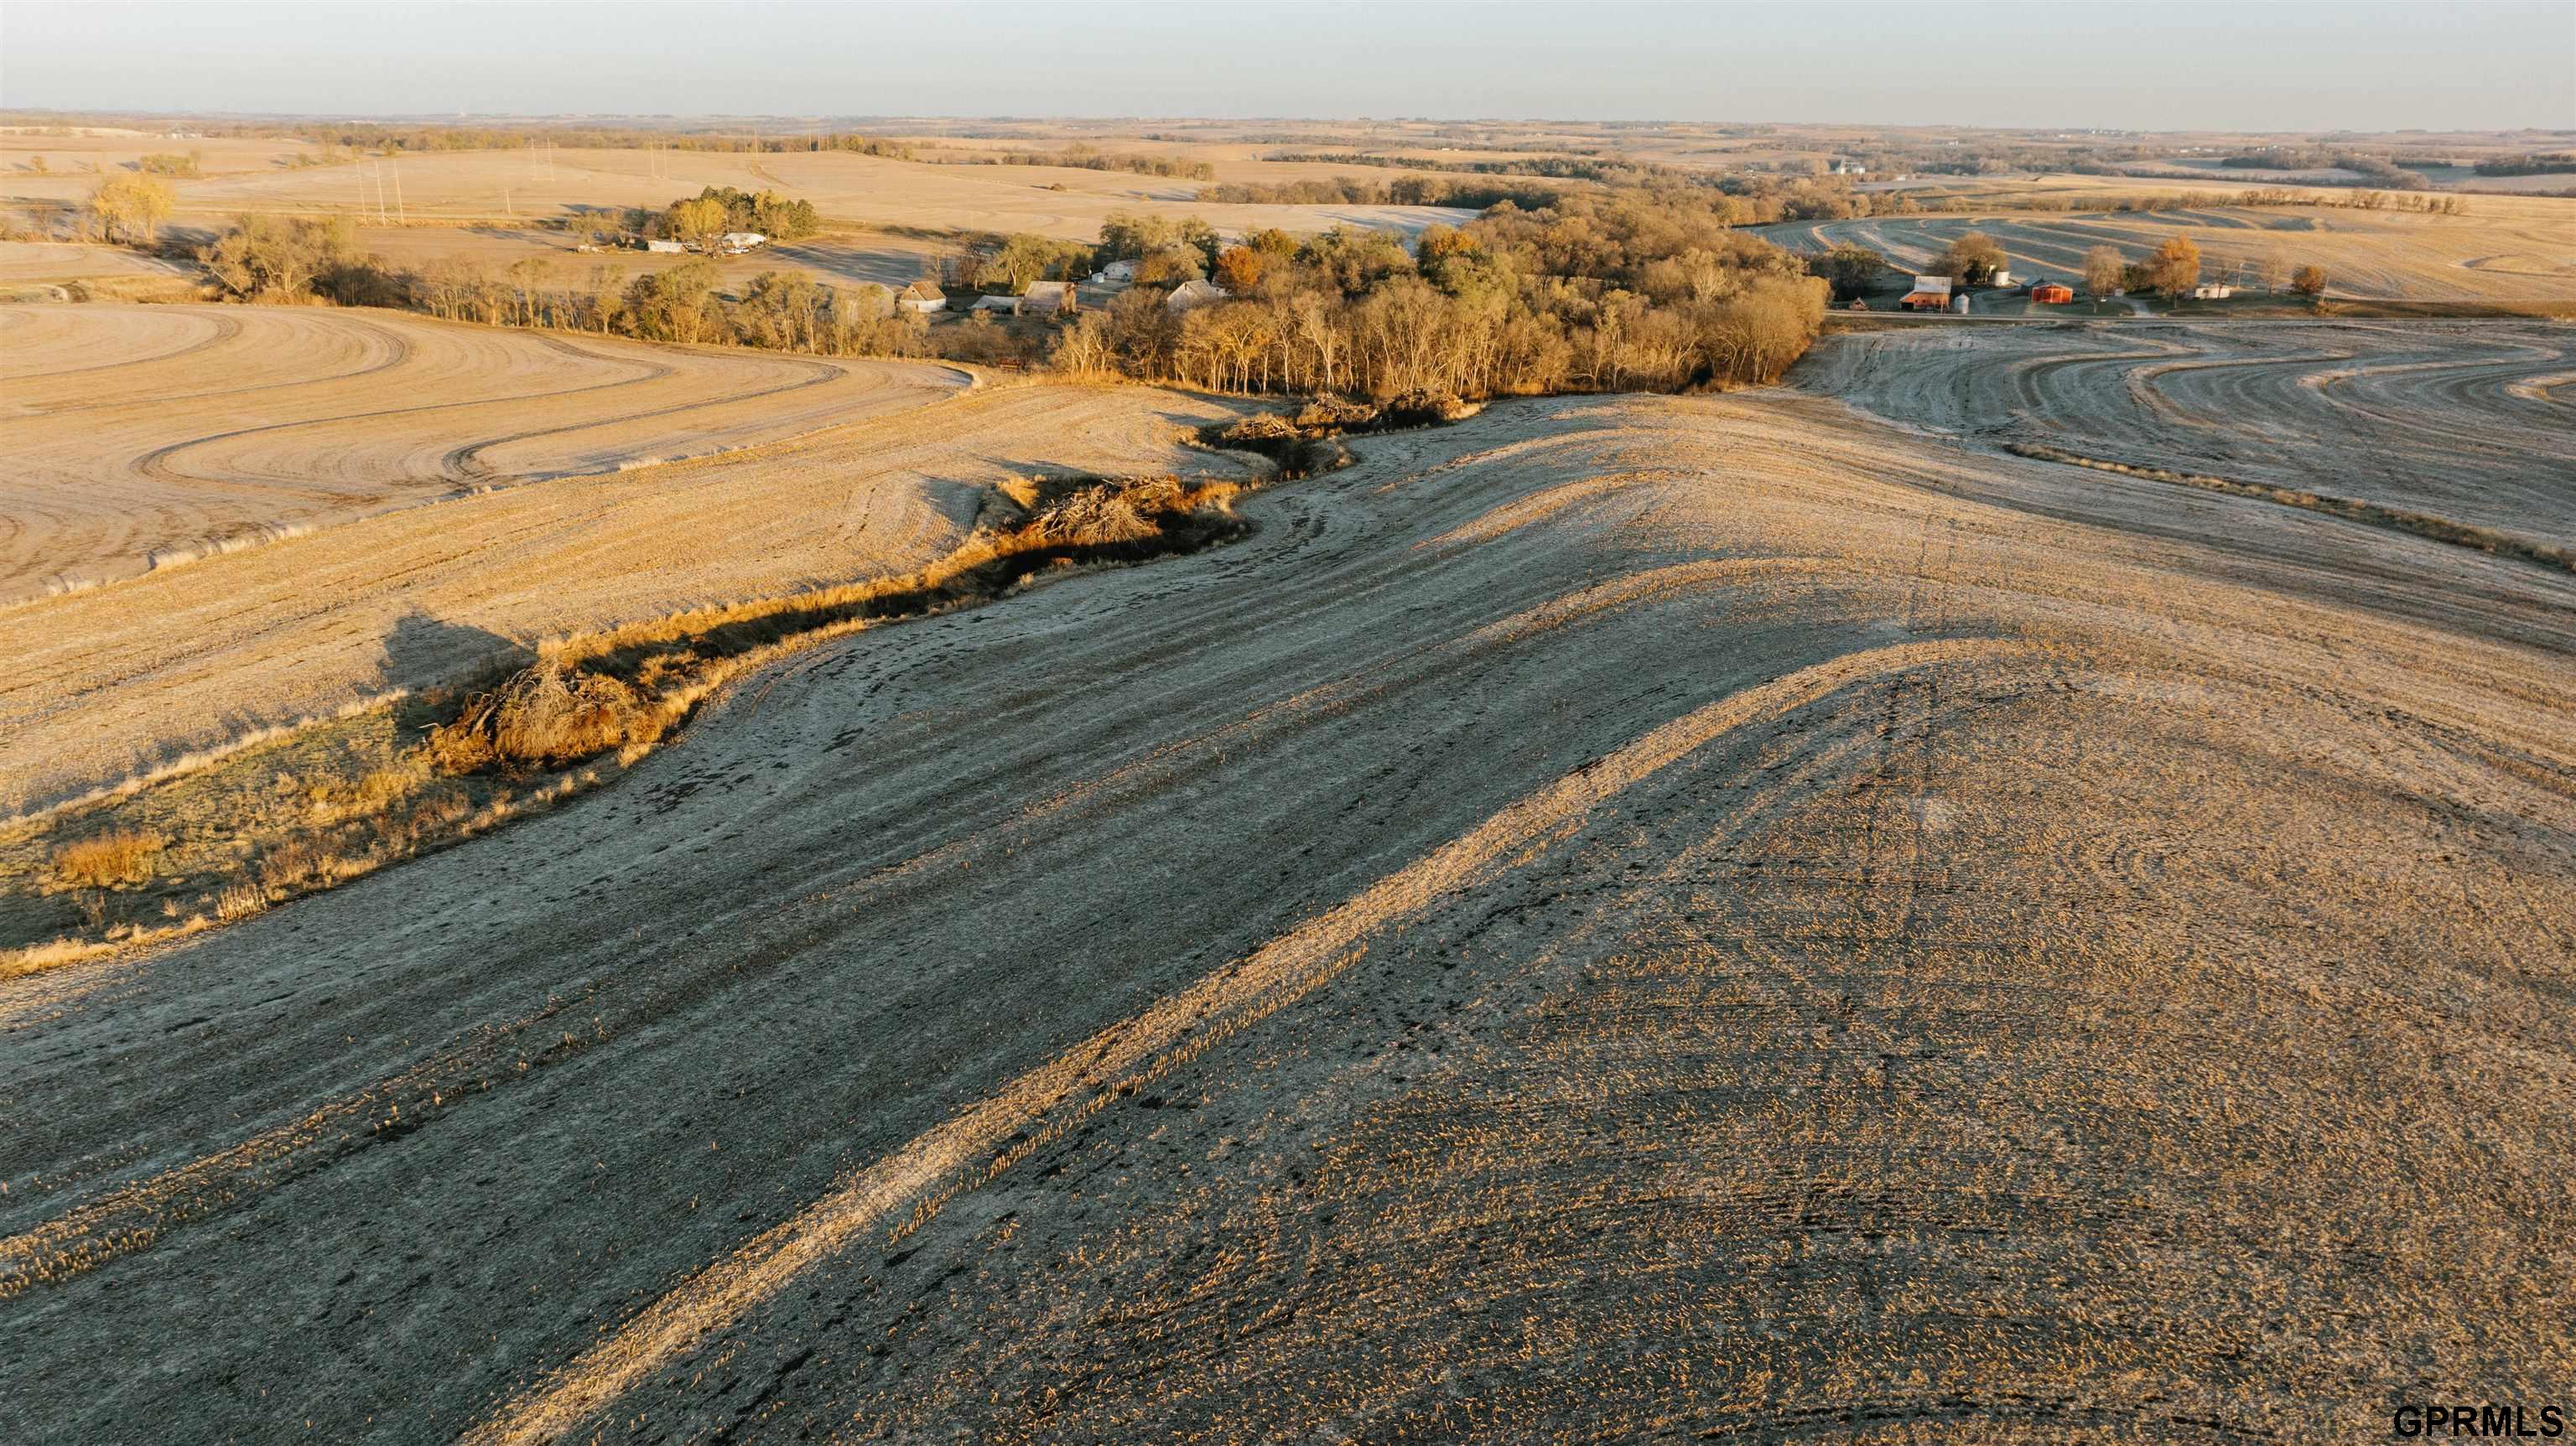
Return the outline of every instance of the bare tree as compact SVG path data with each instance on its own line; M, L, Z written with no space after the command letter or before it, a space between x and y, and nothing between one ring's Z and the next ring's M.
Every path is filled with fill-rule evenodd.
M88 200L88 209L97 216L103 230L112 238L149 245L156 237L158 225L170 215L175 205L175 194L167 182L142 176L118 176L99 183Z
M2114 246L2102 245L2091 248L2084 256L2084 277L2088 293L2097 298L2109 296L2122 290L2126 267L2123 256Z

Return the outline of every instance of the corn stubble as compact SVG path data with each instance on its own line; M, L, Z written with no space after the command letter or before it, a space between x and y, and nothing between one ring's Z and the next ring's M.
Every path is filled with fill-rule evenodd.
M2370 1438L2410 1395L2544 1399L2576 1356L2572 940L2576 938L2576 580L2558 568L2244 496L2015 456L1779 390L1718 398L1553 398L1353 443L1360 462L1255 499L1236 546L826 645L762 652L793 621L855 626L862 598L771 604L569 645L513 698L577 736L638 697L739 657L781 661L619 790L141 965L139 996L257 979L170 1044L152 1027L198 998L79 995L13 1098L35 1122L28 1172L81 1182L1 1209L0 1287L47 1326L25 1400L72 1430L167 1418L204 1440L255 1433L265 1407L212 1384L258 1373L331 1435L506 1444L646 1432L670 1439L2044 1441ZM2553 416L2544 345L2458 342L2463 416ZM101 1379L64 1365L108 1339L142 1343L159 1368ZM2295 381L2249 389L2290 432L2336 395ZM1983 358L2043 378L2062 350L2044 332ZM134 1283L185 1283L202 1332ZM1123 527L1115 498L1089 498L1081 526ZM2404 486L2445 440L2387 469ZM77 1173L120 1148L149 1163Z

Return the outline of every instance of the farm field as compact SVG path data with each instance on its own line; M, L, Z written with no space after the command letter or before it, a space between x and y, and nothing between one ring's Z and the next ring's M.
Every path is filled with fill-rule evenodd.
M366 218L498 222L643 207L657 209L710 185L806 198L830 221L933 231L1026 231L1066 240L1092 241L1113 211L1141 210L1200 216L1224 233L1274 226L1301 233L1347 224L1415 232L1434 222L1461 222L1473 213L1438 207L1200 205L1194 198L1202 183L1075 168L924 164L842 153L736 153L607 149L431 152L427 154L174 182L180 219L207 224L242 213L347 214ZM95 177L12 172L0 176L8 200L73 201L86 195Z
M2576 305L2576 201L2476 197L2464 218L2339 209L2221 207L2196 211L2045 215L1883 217L1850 221L1782 223L1753 229L1789 249L1816 253L1849 243L1876 250L1901 269L1930 266L1952 240L1970 230L1985 230L2008 252L2017 281L2039 276L2081 279L2083 254L2095 245L2113 245L2134 262L2177 233L2189 237L2202 251L2205 277L2228 281L2237 266L2277 257L2286 267L2313 262L2328 268L2328 296L2391 300Z
M461 261L498 276L514 265L534 259L549 267L553 285L586 285L595 272L605 270L621 287L635 276L696 260L711 260L722 269L724 290L738 294L751 279L767 271L801 272L819 282L840 286L874 283L900 290L957 249L953 244L896 234L863 232L821 235L790 243L776 243L736 256L673 255L622 248L593 252L578 252L575 238L561 233L499 226L451 227L365 227L358 229L359 249L380 256L394 268L420 269L440 262Z
M180 277L189 274L189 269L122 247L92 244L8 241L0 243L0 289L101 277Z
M41 127L0 127L0 177L10 184L45 176L94 184L99 175L133 170L147 154L195 155L206 176L259 173L278 170L319 153L310 143L291 139L243 137L182 137L122 128L85 127L72 134L49 134ZM42 173L35 166L40 157L45 164Z
M1360 465L1254 496L1248 540L814 648L748 682L615 785L518 826L141 959L0 983L12 1124L0 1163L0 1286L13 1368L0 1428L102 1436L147 1419L173 1444L258 1436L286 1400L314 1439L505 1443L609 1437L1188 1441L1733 1436L1754 1440L2360 1439L2424 1379L2536 1401L2576 1352L2572 954L2576 920L2576 576L2301 511L2017 458L1779 388L1724 397L1513 400L1455 426L1364 439ZM177 596L303 547L339 568L278 575L331 598L421 519L586 495L601 505L743 488L847 489L862 458L907 498L974 466L1152 464L1155 426L1203 405L1148 392L1044 388L976 395L778 449L415 509L0 617L126 604L129 651ZM2516 1310L2466 1313L2427 1280L2511 1280ZM2465 342L2473 397L2506 356Z
M2567 438L2576 432L2576 333L2563 324L2500 322L2125 322L1861 332L1826 339L1800 369L1798 386L1891 421L1985 444L2036 443L2100 460L2317 492L2448 519L2550 546L2576 547L2576 473L2563 464Z
M691 352L563 335L447 326L382 312L151 308L155 329L113 330L125 373L176 390L220 388L247 364L222 352L227 327L283 327L266 356L302 358L318 397L308 421L241 436L214 433L186 400L133 404L116 432L92 423L60 435L63 450L96 438L102 467L159 454L168 466L100 494L138 508L120 535L111 509L61 506L11 544L35 559L78 539L100 557L135 557L148 527L198 535L213 518L280 531L311 515L311 532L0 610L0 818L48 805L262 731L479 670L550 635L903 571L949 551L966 535L989 485L1012 476L1234 470L1236 463L1180 446L1184 433L1233 409L1142 389L1017 386L960 397L968 378L950 366ZM601 400L524 401L446 369L450 400L390 419L335 401L331 373L409 364L424 397L442 382L441 346L495 360L560 341L591 360L547 354L543 377L587 381ZM631 458L730 437L737 449L695 461L633 466L454 496L458 469L480 461L497 478L604 460L621 440ZM88 324L117 312L94 307L35 309L21 327ZM381 375L348 383L353 396L386 395ZM306 470L344 479L330 486L298 484ZM235 414L271 401L216 400Z
M14 465L0 487L0 604L106 581L386 508L544 477L589 473L752 445L927 402L967 384L964 374L944 368L641 345L612 338L455 325L399 313L331 309L88 305L0 309L0 400Z

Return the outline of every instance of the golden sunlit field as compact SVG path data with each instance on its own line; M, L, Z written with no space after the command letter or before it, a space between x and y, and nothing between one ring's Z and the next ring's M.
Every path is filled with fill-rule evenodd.
M2540 305L2576 311L2576 201L2476 197L2466 216L2436 216L2337 209L2227 207L2132 214L1975 215L1784 223L1763 229L1772 240L1806 251L1856 244L1878 251L1899 267L1929 268L1949 242L1974 229L2002 243L2018 280L2046 277L2081 282L2085 251L2107 243L2134 261L2177 234L2198 245L2212 280L2234 280L2241 267L2251 276L2265 262L2326 267L2330 296L2394 300Z
M1469 214L1436 207L1207 205L1193 201L1201 183L1061 167L936 165L841 153L728 153L560 148L446 152L223 173L176 182L178 218L212 223L246 212L350 216L372 220L505 222L665 205L712 184L811 200L827 221L935 230L1024 231L1061 239L1091 239L1107 216L1122 209L1195 213L1229 233L1275 225L1314 231L1339 223L1412 230ZM61 172L40 176L8 164L15 152L0 149L0 196L17 200L75 201L97 183L95 175Z

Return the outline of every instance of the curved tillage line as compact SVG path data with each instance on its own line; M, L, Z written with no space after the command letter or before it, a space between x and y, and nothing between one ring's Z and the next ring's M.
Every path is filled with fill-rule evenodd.
M382 343L384 357L353 369L306 377L186 392L154 393L153 401L158 404L224 397L343 382L404 366L412 360L416 351L413 342L393 329L371 322L334 316L334 320ZM32 409L32 415L61 416L132 405L131 397L120 397Z
M1843 688L1899 672L2016 653L2017 644L1942 640L1858 652L1795 672L1685 714L1505 808L1471 831L1128 1021L1109 1028L870 1166L852 1173L838 1188L685 1281L533 1390L511 1401L460 1439L469 1446L536 1446L570 1430L768 1299L809 1268L888 1228L915 1228L956 1194L986 1184L1117 1098L1316 991L1365 955L1369 938L1456 894L1481 886L1575 832L1597 805L1737 728L1809 704Z
M0 373L0 380L17 384L119 369L165 361L230 342L242 333L245 324L233 316L195 317L183 312L175 312L171 315L210 322L205 334L163 352L46 371Z
M2563 375L2569 347L2538 326L2179 323L2121 328L2122 339L2149 343L2160 351L2081 352L2058 330L1954 332L1938 346L1914 334L1875 334L1835 339L1821 352L1807 388L1889 420L1968 440L2044 443L2132 467L2196 472L2354 501L2550 545L2564 545L2576 494L2546 460L2562 449L2557 403L2525 377Z
M244 437L287 432L389 418L459 411L494 405L555 399L653 382L674 375L679 369L671 364L628 359L620 364L639 367L642 374L549 391L385 408L236 429L162 446L140 456L131 464L134 470L155 480L177 483L239 482L250 479L207 477L181 472L170 461L182 452Z
M637 421L678 416L714 407L743 403L847 379L853 374L834 364L795 358L770 358L807 371L801 379L687 403L589 419L560 426L542 427L462 445L442 457L442 473L458 480L471 481L502 475L480 461L483 451L513 443ZM550 337L545 344L567 354L592 360L611 360Z

